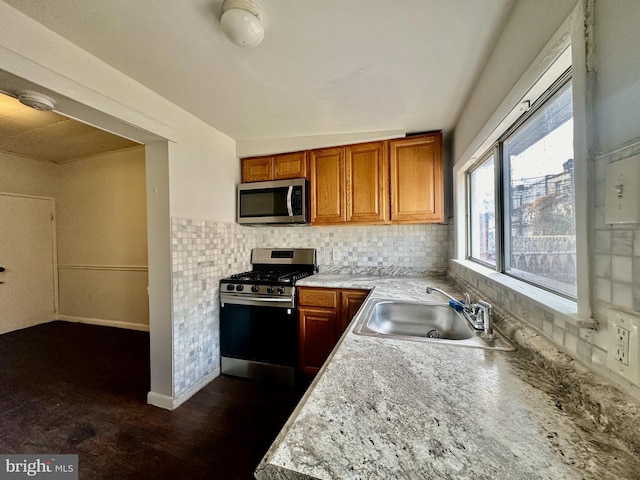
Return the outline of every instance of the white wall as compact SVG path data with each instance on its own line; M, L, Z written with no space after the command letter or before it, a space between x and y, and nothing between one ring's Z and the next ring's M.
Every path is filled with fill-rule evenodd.
M610 152L640 137L640 51L638 47L640 39L640 3L635 0L598 0L596 4L595 48L597 77L595 95L597 146L599 153Z
M599 329L580 328L582 319L589 322L590 318L577 315L564 315L562 302L544 301L521 294L522 289L485 272L480 268L453 261L451 267L453 273L498 303L505 306L538 329L550 340L574 357L640 398L640 389L625 379L612 374L606 365L610 339L606 320L613 309L640 316L640 229L638 225L612 225L604 222L604 199L606 166L610 163L640 153L640 52L634 47L640 43L640 3L635 0L595 0L594 37L584 41L584 18L579 18L575 25L573 41L574 97L574 114L584 116L575 122L576 154L576 193L577 207L585 210L585 218L577 236L579 248L586 252L580 275L588 278L586 291L579 294L578 303L587 302ZM545 2L524 1L517 4L493 52L456 129L455 154L458 167L466 161L465 157L480 141L474 137L489 121L494 107L510 97L509 87L519 80L518 73L526 64L513 69L508 81L500 78L502 71L494 67L512 62L515 51L523 44L530 58L537 56L554 33L550 27L561 24L568 2ZM594 2L585 1L586 11L591 13ZM580 175L586 175L584 181L578 182ZM534 23L540 30L529 28ZM495 85L500 95L492 91ZM555 9L557 3L564 8Z
M57 232L59 317L63 319L145 330L149 325L148 298L145 180L145 158L143 146L58 165L48 162L19 157L0 152L0 191L19 194L51 197L56 200L56 228Z
M147 162L159 162L146 171L157 170L147 200L148 215L154 219L149 224L149 235L154 239L149 244L149 281L151 340L151 387L150 398L153 403L170 408L174 405L173 354L175 340L166 324L170 320L166 313L172 312L171 299L167 297L166 286L171 284L170 253L170 218L163 215L168 201L170 216L227 221L234 220L235 185L240 177L234 141L127 76L118 71L1 1L0 14L3 25L0 31L0 64L5 71L24 80L59 101L60 110L95 125L132 132L128 138L145 142L169 140L168 148L149 148Z
M146 187L144 146L99 155L58 165L57 202L58 253L60 296L59 312L61 316L86 321L142 329L148 327Z
M49 197L55 197L56 189L57 172L56 165L49 162L35 160L6 153L0 151L0 192Z
M454 147L454 162L460 160L459 156L467 150L474 138L503 101L549 40L576 5L576 0L519 0L514 3L513 8L476 84L455 126Z

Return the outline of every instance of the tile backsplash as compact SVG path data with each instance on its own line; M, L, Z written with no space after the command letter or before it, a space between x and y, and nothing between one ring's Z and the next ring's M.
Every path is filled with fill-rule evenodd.
M317 249L318 261L320 272L352 267L384 270L393 268L410 269L417 274L444 274L447 269L449 254L449 226L440 224L426 225L411 225L348 226L332 227L265 227L255 228L259 246L268 247L311 247Z
M610 163L640 154L640 138L622 148L592 159L595 186L590 215L590 261L592 316L599 324L598 330L579 328L571 321L514 290L501 285L487 277L454 261L450 263L449 275L480 292L535 328L562 349L588 366L611 378L612 374L606 365L609 344L608 315L611 310L620 310L640 317L640 224L606 224L605 219L605 195L606 167ZM614 374L614 379L640 398L640 389Z
M178 399L189 389L219 368L220 347L219 332L219 281L230 274L248 270L250 266L250 252L255 243L253 232L234 224L178 218L173 217L172 222L173 323L173 342L174 398Z
M346 227L250 227L227 223L173 217L172 222L172 244L174 363L174 397L178 399L219 367L220 350L219 327L219 280L231 274L250 269L250 252L253 247L316 248L320 270L363 268L383 273L400 270L414 274L446 274L450 245L450 227L446 225L405 225Z

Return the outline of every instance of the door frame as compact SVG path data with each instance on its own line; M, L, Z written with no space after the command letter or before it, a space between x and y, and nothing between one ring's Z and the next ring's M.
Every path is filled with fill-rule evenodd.
M13 193L0 191L0 196L26 198L49 201L51 205L52 218L51 223L52 245L53 277L54 293L53 291L54 301L54 316L56 320L59 313L59 300L58 277L57 237L57 232L56 225L57 219L55 198L51 197Z

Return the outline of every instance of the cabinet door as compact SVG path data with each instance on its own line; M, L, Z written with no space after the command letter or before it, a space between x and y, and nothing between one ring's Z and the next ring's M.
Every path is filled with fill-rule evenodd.
M282 154L274 156L274 168L273 179L275 180L307 177L307 152L296 152L294 153Z
M369 292L366 290L341 290L341 323L340 334L346 329L351 321L354 317L361 306L364 302Z
M443 207L443 176L442 153L442 137L440 133L390 141L391 185L391 219L393 223L426 223L443 221L444 214Z
M347 222L372 224L389 222L388 209L388 173L387 146L385 142L375 142L350 146L346 148L346 174Z
M338 314L335 309L304 307L300 307L298 311L299 313L299 363L300 369L303 373L312 374L316 374L325 361L335 345L338 337Z
M310 151L311 215L311 223L316 225L344 223L346 219L345 198L344 188L345 184L345 171L344 148L329 148Z
M270 156L271 157L260 157L246 158L242 159L242 182L245 183L261 181L268 181L273 180L273 169L274 157Z

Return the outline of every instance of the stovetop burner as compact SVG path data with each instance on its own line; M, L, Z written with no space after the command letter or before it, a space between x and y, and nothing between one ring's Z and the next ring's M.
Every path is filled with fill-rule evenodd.
M244 282L249 282L253 283L257 282L280 283L293 283L312 274L312 272L297 271L289 272L282 270L273 270L271 271L249 271L236 274L230 276L230 279L239 283Z

